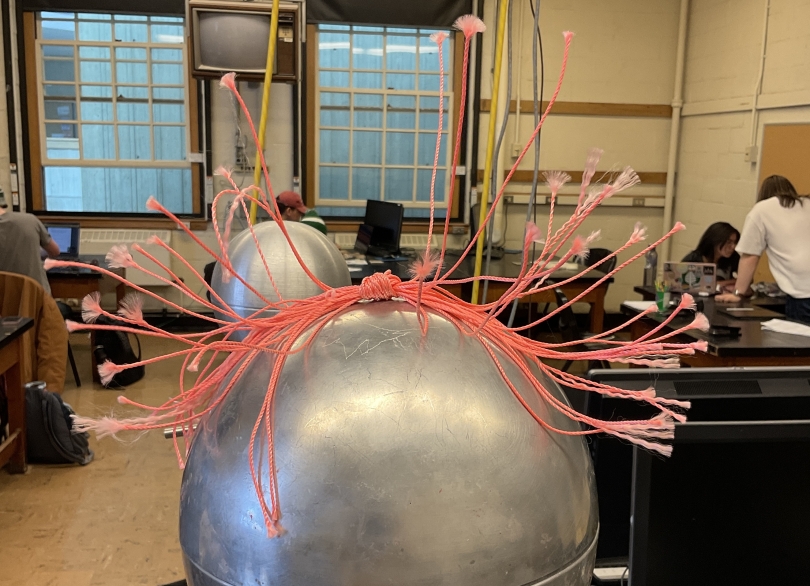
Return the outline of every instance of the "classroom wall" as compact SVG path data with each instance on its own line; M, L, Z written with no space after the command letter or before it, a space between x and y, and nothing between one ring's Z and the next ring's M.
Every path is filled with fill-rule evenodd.
M541 4L540 20L545 58L545 100L550 96L557 81L564 46L562 32L568 30L575 32L559 101L669 105L673 97L679 11L679 3L675 1L638 2L634 0L615 0L607 2L548 0ZM666 172L669 146L670 117L653 118L553 115L548 118L541 136L540 169L581 170L589 147L599 147L605 150L599 170L617 170L629 165L638 171ZM651 240L663 234L663 207L609 207L605 206L591 217L583 228L583 234L599 228L604 236L595 246L616 249L625 242L637 220L647 225ZM513 17L515 29L513 40L513 100L532 100L532 35L533 21L528 2L515 2ZM606 300L606 311L617 311L622 300L637 298L631 289L642 281L643 258L618 274ZM484 20L488 27L483 43L481 99L491 98L491 76L496 2L485 3ZM506 211L505 246L519 248L525 223L526 205L511 204ZM534 127L533 113L529 111L510 118L507 128L506 147L527 141ZM479 168L483 168L489 114L482 113L479 134ZM663 196L664 185L642 185L633 189L635 194ZM529 185L513 184L506 193L527 194ZM533 169L533 147L518 168ZM573 211L573 206L561 206L555 214L559 221ZM548 206L538 205L539 225L547 218ZM619 256L619 263L629 258L631 252ZM516 159L509 156L509 166Z
M688 229L674 238L672 256L679 257L692 249L703 230L713 221L726 220L741 228L746 214L755 201L758 165L744 161L746 148L760 143L763 125L770 123L810 122L810 59L806 58L810 39L810 3L805 0L771 0L761 90L757 98L756 120L752 114L766 22L766 0L691 0L684 85L684 103L676 184L674 218L684 222ZM545 81L548 95L557 77L562 48L562 30L575 31L566 79L559 98L564 101L669 104L672 100L679 6L675 0L641 3L631 0L604 2L549 0L540 4L546 66ZM662 118L617 118L566 115L550 117L542 135L541 168L581 169L587 149L593 145L606 149L600 169L617 168L628 164L640 171L666 171L670 121ZM292 175L292 125L289 86L273 86L274 113L267 133L275 161L272 172L276 187L289 188ZM616 249L638 219L647 225L652 239L662 233L662 208L605 208L595 214L583 231L601 227L604 238L596 245ZM513 99L531 100L531 14L526 3L515 3L516 20ZM234 164L235 119L230 99L214 86L210 94L214 116L214 164ZM618 276L609 293L607 311L615 311L622 299L634 297L632 287L642 279L639 261ZM495 1L485 3L485 21L491 29L483 36L483 80L480 98L489 99ZM0 186L9 193L9 158L5 93L0 94ZM522 232L526 205L513 204L506 207L506 246L518 246ZM526 112L516 127L513 116L507 130L506 146L524 143L533 128L531 112ZM181 253L201 268L205 260L187 236L178 233L173 241ZM488 114L482 112L478 147L484 148ZM663 186L639 186L639 193L663 194ZM528 186L515 184L506 193L525 194ZM205 242L214 244L213 231L198 233ZM531 169L531 150L520 169ZM540 204L537 215L543 219L549 208ZM248 104L257 100L246 87ZM6 84L0 67L0 86ZM559 214L573 209L562 205Z
M758 153L764 124L810 122L810 26L810 3L805 0L770 0L770 10L766 19L767 0L693 0L690 7L685 80L685 105L680 146L674 217L687 225L688 230L675 237L672 256L679 257L693 248L705 228L714 221L728 221L741 230L746 215L755 202L758 183L758 164L745 161L745 150L752 145ZM757 85L763 53L762 43L767 22L767 33L761 91L757 94ZM756 116L752 110L756 102Z
M0 187L5 193L10 206L11 197L10 190L10 172L9 168L10 160L9 147L8 108L6 96L6 91L0 92ZM0 11L0 64L5 62L3 39L3 27L2 29L3 15ZM0 88L6 88L5 67L0 65Z
M293 188L293 93L291 84L272 84L270 97L271 101L265 139L265 155L269 165L271 181L275 193ZM247 146L252 160L255 156L255 149L247 120L243 113L237 110L236 101L228 90L219 88L218 82L208 82L208 96L211 101L212 119L212 161L214 169L221 166L233 169L236 161L236 142L241 139ZM175 231L172 238L172 246L201 273L205 265L213 259L190 236L180 231ZM261 109L261 85L252 83L240 82L238 88L258 128ZM196 283L191 287L204 297L205 287L179 260L173 260L171 268L189 284ZM198 303L188 304L188 300L168 286L161 291L168 299L194 309L202 309ZM196 231L195 235L214 250L219 250L213 227L210 223L206 231ZM216 211L223 230L226 214L233 197L222 197ZM246 186L253 184L253 171L242 173L234 171L233 177L238 186ZM213 195L230 186L224 178L215 175L213 179ZM246 227L243 217L236 217L232 230L235 235ZM146 309L156 309L160 306L155 300L145 304Z

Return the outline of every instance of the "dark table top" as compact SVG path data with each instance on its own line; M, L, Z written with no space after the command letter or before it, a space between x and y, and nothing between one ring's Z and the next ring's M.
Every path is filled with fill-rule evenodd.
M708 344L708 353L721 357L810 356L810 337L786 334L762 330L761 323L771 318L785 318L778 314L762 319L749 319L733 317L719 310L725 307L742 307L753 306L748 300L735 304L716 304L713 297L702 298L703 311L712 326L728 326L740 328L740 337L718 337L696 330L689 330L683 335L698 340L706 340ZM683 317L679 316L672 320L669 325L670 330L682 327L692 321L694 315L690 312L685 312ZM659 323L665 320L668 314L652 313L645 317ZM622 305L622 312L629 316L639 314L638 310Z
M90 268L68 267L55 267L46 272L48 279L66 279L78 276L85 278L95 278L99 279L103 277L101 273ZM81 262L107 268L105 255L79 255L79 261Z
M772 308L780 313L784 313L784 307L786 303L785 297L764 297L758 296L751 299L751 304L761 307ZM634 292L641 294L643 299L655 300L655 286L634 286Z
M15 317L4 317L0 319L0 349L2 349L29 329L35 324L33 318Z
M383 272L390 269L392 273L404 280L410 279L408 272L412 259L407 261L387 262L366 265L361 267L349 267L353 269L359 268L363 270L351 270L351 276L353 282L358 282L375 272ZM482 264L482 273L488 276L514 278L519 275L521 258L521 254L506 254L500 259L491 259L488 271L484 271L485 258ZM465 279L474 276L474 255L468 255L450 277L454 279ZM549 280L552 282L565 280L576 276L581 271L568 269L561 269L554 272ZM459 259L459 253L446 253L443 272L449 270ZM588 281L595 281L603 277L605 273L593 268L588 274L582 276L577 280ZM614 282L612 277L606 280L607 284Z

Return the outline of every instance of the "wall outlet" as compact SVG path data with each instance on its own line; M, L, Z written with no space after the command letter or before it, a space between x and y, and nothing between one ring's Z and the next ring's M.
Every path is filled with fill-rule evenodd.
M523 145L516 143L512 143L510 149L512 158L517 158L520 154L521 150L522 152Z
M758 150L757 145L751 145L745 149L744 160L749 163L757 163L757 156Z
M635 207L644 207L646 202L645 198L641 197L637 198L633 198L632 201L632 206Z

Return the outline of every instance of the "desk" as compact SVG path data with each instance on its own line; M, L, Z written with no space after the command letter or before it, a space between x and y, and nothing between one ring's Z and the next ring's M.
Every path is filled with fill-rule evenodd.
M721 304L715 305L714 298L703 298L704 312L712 325L721 325L739 327L742 335L735 338L717 338L696 330L692 330L672 339L678 342L691 342L695 340L706 340L708 344L707 352L699 352L691 356L681 356L681 363L695 367L760 366L787 366L810 365L810 337L798 336L761 330L761 320L734 318L718 310ZM631 324L631 335L634 340L649 332L664 320L665 316L653 313ZM690 312L686 312L688 317L677 317L663 330L668 332L688 324L692 319ZM626 315L638 315L638 311L622 304L622 312Z
M587 303L591 306L589 331L593 333L602 333L604 325L604 301L609 286L613 281L612 277L600 284L577 302ZM507 254L501 259L491 261L487 276L515 278L519 275L522 254ZM591 269L588 273L567 284L560 287L566 296L570 300L582 293L606 275L598 269ZM488 281L486 302L493 302L503 295L509 287L510 283L495 281ZM524 298L524 302L531 303L556 303L556 297L553 289L537 293L528 298ZM564 281L576 276L580 270L561 269L554 272L547 280L547 284ZM474 260L468 257L465 262L459 270L463 268L469 272L463 278L474 275ZM471 299L471 286L466 298Z
M392 274L398 277L403 281L411 280L411 276L408 271L412 261L400 261L396 262L385 262L356 266L350 266L350 274L353 285L359 285L363 279L375 273L382 272L390 270ZM464 291L461 284L453 284L443 286L444 289L456 297L463 298ZM465 278L454 274L454 278ZM445 270L449 268L453 265L448 266L446 262ZM456 256L451 261L453 264L457 258Z
M778 312L784 315L786 301L784 297L761 297L757 296L750 300L751 304ZM654 286L635 286L634 291L642 296L643 300L651 301L655 300L655 290ZM696 299L704 299L701 297L696 297Z
M121 282L99 272L88 268L64 267L57 267L46 272L51 291L52 297L82 300L86 295L95 292L102 292L102 284L108 284L115 289L117 307L126 294L126 285ZM106 267L106 258L102 255L80 255L79 260L85 263ZM91 368L93 381L99 383L100 379L97 369L95 354L92 350L95 346L94 332L91 332ZM123 269L108 269L111 271L123 276Z
M0 322L0 376L5 376L5 386L8 404L9 428L9 437L0 446L0 469L9 462L9 471L13 473L24 473L26 469L26 433L25 424L26 420L24 383L29 381L22 381L22 362L25 358L21 335L34 325L34 320L30 318L19 318L13 325Z
M613 277L595 287L579 301L590 304L590 332L599 333L603 331L604 315L604 301L609 284L613 282ZM404 261L367 265L360 268L364 270L351 272L352 284L359 284L363 278L375 272L382 272L390 269L393 274L405 280L410 278L407 271L411 261ZM491 261L487 276L515 278L519 275L521 254L506 254L503 258ZM589 273L561 287L568 298L572 299L596 283L605 274L597 269L592 269ZM452 275L452 279L465 279L474 276L474 258L468 255ZM488 281L487 302L493 302L506 292L511 283L497 281ZM443 287L450 293L468 301L472 298L472 283L461 285L450 285ZM557 303L553 289L534 294L529 298L524 298L523 303ZM578 270L558 270L547 280L548 284L565 280L578 275ZM458 255L449 253L445 257L445 270L450 268L458 261Z
M91 269L66 267L57 267L46 272L51 291L51 295L55 298L82 299L89 293L101 291L103 282L115 280ZM90 264L94 261L102 267L106 267L104 256L94 255L81 255L79 261ZM126 292L126 286L118 280L110 284L115 290L117 304L122 300ZM111 271L122 274L122 269L110 269Z

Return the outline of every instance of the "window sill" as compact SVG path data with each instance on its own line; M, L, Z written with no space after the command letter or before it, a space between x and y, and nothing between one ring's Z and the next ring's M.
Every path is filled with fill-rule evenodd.
M45 223L79 223L82 228L119 229L162 230L171 230L178 229L174 221L162 216L153 218L147 217L92 217L88 216L80 217L69 215L44 215L35 213L38 218ZM205 231L209 225L208 221L202 218L186 219L180 219L194 231Z

